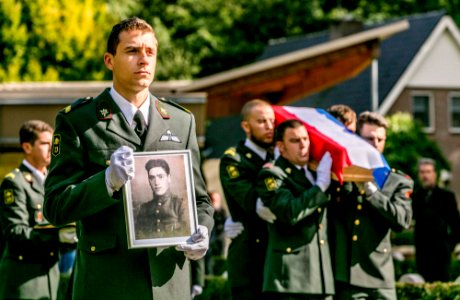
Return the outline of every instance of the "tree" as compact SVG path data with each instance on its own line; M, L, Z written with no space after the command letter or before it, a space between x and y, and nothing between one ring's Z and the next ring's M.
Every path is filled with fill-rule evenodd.
M385 150L385 156L389 165L393 168L401 170L409 175L413 180L417 179L417 164L419 159L423 157L428 157L434 159L437 163L438 171L443 169L447 170L451 169L449 162L443 154L436 142L432 141L422 130L422 125L418 122L413 120L411 115L407 113L397 113L387 118L389 125L387 132L387 138Z

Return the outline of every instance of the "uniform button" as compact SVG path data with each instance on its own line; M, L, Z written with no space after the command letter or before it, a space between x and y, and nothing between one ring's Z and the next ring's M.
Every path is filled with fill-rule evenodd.
M95 246L91 246L90 248L91 252L92 252L96 251L96 247Z
M360 192L361 195L364 195L365 194L365 190L361 189Z
M286 251L287 253L291 253L292 251L292 250L289 246L287 249L286 247Z
M162 230L158 229L157 228L157 232L160 232Z
M18 258L19 260L23 260L23 256L20 255Z
M340 187L337 187L336 191L339 192L340 192Z
M159 223L160 223L160 219L157 219L156 222Z
M54 252L50 252L50 255L51 257L54 256Z
M320 245L324 245L325 241L324 240L320 240Z
M256 243L260 243L260 240L258 239L256 239Z
M357 218L354 222L354 223L357 227L360 223L360 220L358 219Z
M41 204L37 204L37 208L40 209L42 207Z
M106 160L105 164L108 166L110 165L110 160Z
M163 204L160 202L159 201L158 206L161 206Z
M159 210L156 210L156 214L159 214Z
M320 214L322 210L323 209L319 208L317 210Z
M352 239L353 241L357 241L358 240L358 236L357 235L353 235Z
M383 251L385 253L387 253L388 249L386 248L384 248Z
M357 205L357 210L362 210L362 205L360 204Z

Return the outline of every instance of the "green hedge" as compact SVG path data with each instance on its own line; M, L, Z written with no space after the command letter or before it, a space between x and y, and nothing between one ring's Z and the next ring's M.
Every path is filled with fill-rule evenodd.
M425 300L460 300L460 284L451 282L445 283L437 282L435 283L418 284L402 283L397 283L396 288L398 300L412 300L416 299ZM203 294L194 298L197 300L230 300L230 288L225 278L221 276L208 276L206 279L206 283Z

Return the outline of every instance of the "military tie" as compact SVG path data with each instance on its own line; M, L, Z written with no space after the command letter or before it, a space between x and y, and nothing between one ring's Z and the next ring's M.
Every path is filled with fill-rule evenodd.
M134 129L136 133L139 137L141 140L143 144L146 136L147 128L143 115L140 110L137 110L134 116L133 120L135 123L135 127Z

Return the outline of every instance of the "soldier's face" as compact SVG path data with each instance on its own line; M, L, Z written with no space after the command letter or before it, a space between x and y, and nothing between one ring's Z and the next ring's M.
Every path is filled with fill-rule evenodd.
M33 144L29 143L24 143L23 148L29 162L36 168L40 170L49 166L50 162L51 145L52 137L52 132L40 132L37 138Z
M246 134L247 138L251 139L255 143L263 148L267 148L273 145L274 131L275 117L273 109L268 105L258 105L252 108L250 115L247 120L242 121L241 125Z
M150 185L155 195L161 196L165 194L169 189L170 183L171 182L170 175L168 175L164 169L160 167L154 167L149 170L148 175Z
M418 173L419 179L423 187L428 188L434 187L436 185L437 175L434 166L430 164L421 164L419 167Z
M384 127L380 127L374 124L363 124L363 125L360 132L360 136L370 144L376 148L380 153L383 153L385 145L386 139L386 130Z
M304 126L300 126L296 128L289 128L285 130L284 136L282 141L277 141L277 146L279 150L281 155L291 163L299 166L303 166L307 164L309 160L309 152L310 142L308 132Z
M122 95L129 100L131 96L136 95L141 92L148 92L148 88L154 79L157 57L157 41L153 33L139 30L133 30L129 31L122 31L119 36L119 43L117 46L115 55L106 52L104 56L104 61L108 69L112 70L113 76L113 83L116 90Z

